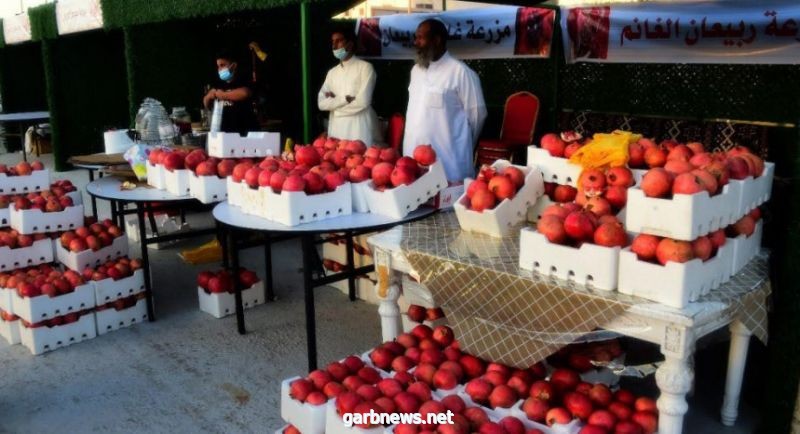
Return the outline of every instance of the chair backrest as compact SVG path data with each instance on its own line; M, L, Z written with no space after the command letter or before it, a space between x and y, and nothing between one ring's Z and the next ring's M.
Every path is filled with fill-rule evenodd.
M539 99L531 93L523 91L512 94L507 99L505 105L503 122L500 137L502 141L514 144L522 144L526 145L532 142L534 131L538 117L539 109Z
M404 130L405 120L403 115L399 113L394 113L389 119L388 124L386 141L389 146L390 147L398 151L402 151L401 146L402 148Z

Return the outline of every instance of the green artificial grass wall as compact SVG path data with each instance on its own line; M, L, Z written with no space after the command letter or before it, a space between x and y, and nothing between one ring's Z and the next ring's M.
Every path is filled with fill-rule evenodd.
M54 39L58 37L58 32L55 9L55 3L49 3L27 9L31 26L31 40L38 41L45 39Z

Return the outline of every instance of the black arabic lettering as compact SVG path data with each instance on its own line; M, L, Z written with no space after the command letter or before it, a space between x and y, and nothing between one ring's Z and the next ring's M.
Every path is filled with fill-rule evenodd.
M626 39L630 41L637 40L641 38L642 32L641 25L639 22L638 18L634 18L632 23L636 24L637 32L634 32L632 26L630 25L625 26L622 31L620 37L620 46L624 46L624 40Z
M694 27L688 31L687 32L685 38L685 43L690 46L695 45L698 41L700 37L700 35L698 29L696 25L696 22L693 18L690 22L690 24ZM694 38L690 38L690 35L693 29L694 33Z

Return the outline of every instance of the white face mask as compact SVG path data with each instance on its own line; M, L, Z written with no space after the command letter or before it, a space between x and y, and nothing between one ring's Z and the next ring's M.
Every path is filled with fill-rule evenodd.
M344 48L340 48L338 49L334 49L333 52L334 57L341 61L342 60L344 60L347 56L347 50Z

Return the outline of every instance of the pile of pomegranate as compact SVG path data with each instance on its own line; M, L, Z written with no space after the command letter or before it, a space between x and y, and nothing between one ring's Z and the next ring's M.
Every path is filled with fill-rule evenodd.
M509 166L498 171L492 166L484 165L481 168L476 178L469 186L466 191L466 196L468 200L468 209L478 212L482 212L487 209L493 209L505 199L513 199L519 190L523 187L525 180L525 174L518 168L513 166Z
M441 318L446 317L443 311L440 307L430 308L426 308L422 306L418 305L410 304L407 312L407 316L412 322L421 323L425 321L434 321Z
M135 271L142 268L142 262L138 259L130 259L126 257L122 257L115 260L110 260L94 268L87 266L81 273L83 277L86 281L101 281L110 278L115 281L129 277L133 275Z
M80 311L70 313L35 323L31 323L23 319L7 313L4 314L3 319L7 321L9 320L5 318L12 318L19 319L22 325L26 328L38 328L45 327L50 328L70 324L78 321L81 316L92 313L92 309L87 309ZM1 310L0 314L2 314Z
M35 241L48 238L46 234L39 233L30 235L20 234L17 230L7 228L3 229L0 229L0 247L7 247L11 249L31 247Z
M756 207L736 222L728 226L725 231L728 237L733 238L743 235L746 237L750 237L755 232L757 223L761 218L761 212L760 208Z
M226 270L220 270L216 272L208 271L204 271L198 274L197 281L199 287L209 294L216 293L234 293L234 285L233 276ZM255 272L243 268L239 268L238 277L243 289L249 289L260 280Z
M605 247L625 247L628 243L628 237L621 222L614 215L608 214L598 215L592 207L581 208L577 203L552 204L544 210L536 226L537 231L545 236L550 243L579 247L585 242L593 243Z
M0 196L0 209L7 208L12 202L15 210L22 210L37 209L43 212L59 212L74 205L72 197L65 195L68 191L62 188L57 188L54 190L46 190L39 192L33 192L22 195L12 195Z
M138 301L146 298L145 293L141 292L133 295L115 300L102 305L99 305L94 309L98 312L108 309L113 309L117 311L120 311L134 307L138 302Z
M106 219L99 223L93 223L86 227L82 227L78 228L73 231L67 231L61 234L59 241L62 247L76 253L90 249L93 251L97 251L104 247L110 246L116 238L124 236L124 231L110 219Z
M42 162L37 160L30 163L25 161L19 162L14 166L10 167L5 164L0 164L0 174L8 176L26 176L31 175L33 171L44 170L44 166Z
M12 271L8 272L0 273L0 288L6 288L15 289L20 298L33 297L44 295L53 297L74 292L76 287L83 285L86 282L80 274L72 270L67 269L63 271L48 264L40 265Z

